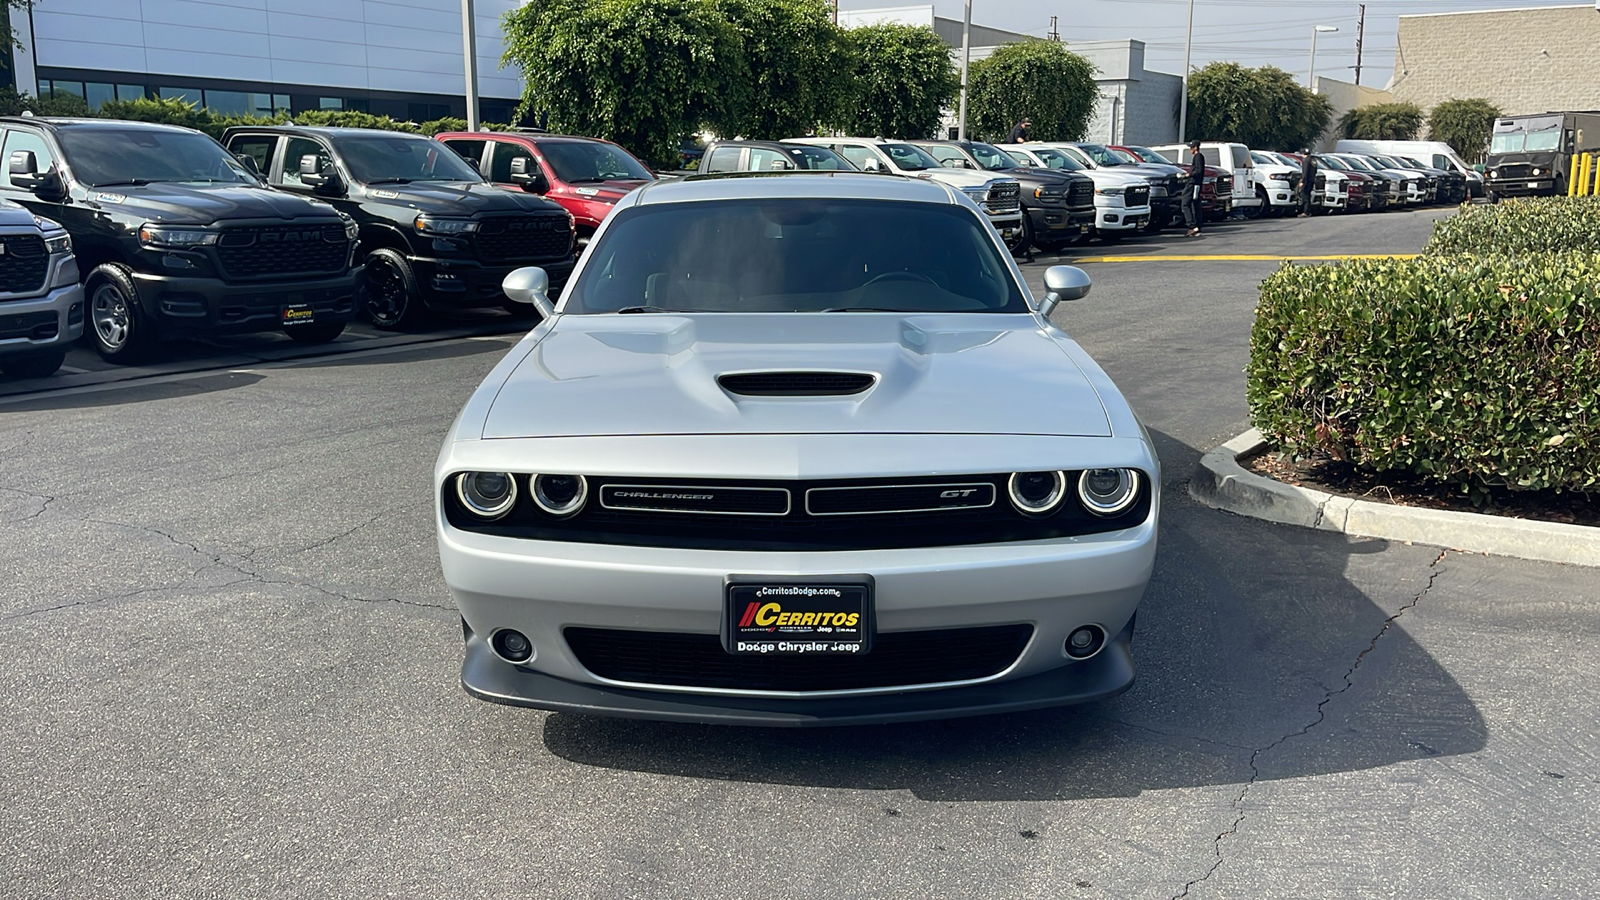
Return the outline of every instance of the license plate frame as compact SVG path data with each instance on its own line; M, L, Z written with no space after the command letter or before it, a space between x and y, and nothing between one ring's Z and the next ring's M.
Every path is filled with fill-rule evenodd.
M280 309L280 324L285 327L295 327L315 323L315 311L311 303L291 303L283 305Z
M813 577L777 577L733 575L724 580L722 641L726 652L738 656L820 657L859 656L870 652L875 631L875 583L868 574Z

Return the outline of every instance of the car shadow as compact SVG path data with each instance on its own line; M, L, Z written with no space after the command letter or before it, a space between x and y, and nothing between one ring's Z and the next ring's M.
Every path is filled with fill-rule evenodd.
M1486 745L1487 727L1469 696L1438 662L1391 619L1449 570L1438 551L1273 525L1200 507L1181 488L1201 451L1156 433L1166 472L1160 554L1139 618L1134 647L1139 676L1131 691L1108 701L1047 711L886 726L785 730L647 722L559 713L545 717L542 740L551 753L573 762L602 768L695 778L831 788L901 790L932 801L1049 800L1133 796L1148 790L1230 784L1368 769L1421 758L1473 753Z

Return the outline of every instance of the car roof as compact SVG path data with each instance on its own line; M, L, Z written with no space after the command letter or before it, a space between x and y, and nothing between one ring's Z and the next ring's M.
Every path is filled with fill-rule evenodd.
M66 127L115 128L119 130L171 130L196 131L194 129L174 124L98 118L88 118L28 116L0 116L0 122L13 125L25 125L46 126L54 128Z
M245 132L298 133L331 137L349 135L369 135L396 136L429 139L426 135L393 130L334 126L319 126L283 124L251 125L229 126L228 132Z
M660 181L648 184L629 195L637 205L752 198L841 199L859 199L950 204L957 202L950 187L936 181L888 176L867 172L795 170L782 172L754 172L701 175L691 179Z

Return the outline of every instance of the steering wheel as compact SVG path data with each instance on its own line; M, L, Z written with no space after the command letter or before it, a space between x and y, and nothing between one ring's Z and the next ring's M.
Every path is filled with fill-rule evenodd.
M938 284L929 277L920 273L904 270L897 270L883 273L871 279L863 285L864 289L880 282L899 281L912 281L921 282L937 288Z

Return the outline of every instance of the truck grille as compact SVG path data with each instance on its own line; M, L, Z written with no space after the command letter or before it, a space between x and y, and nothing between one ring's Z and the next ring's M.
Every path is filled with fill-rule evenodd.
M1020 185L1015 182L1002 182L990 186L985 204L987 210L991 213L1007 213L1020 211Z
M745 656L726 653L718 635L569 627L562 632L579 663L594 675L614 681L672 686L790 692L806 692L894 687L976 680L1000 674L1015 662L1032 636L1033 627L1027 623L997 626L876 634L870 652L856 656Z
M1499 177L1504 178L1523 179L1531 177L1531 172L1532 168L1531 164L1502 164L1494 167L1498 169Z
M331 224L250 226L230 228L224 231L217 242L217 254L225 277L254 277L305 274L336 274L345 271L349 247L342 223Z
M1148 205L1150 200L1150 186L1128 187L1124 192L1124 202L1127 207L1139 207Z
M1216 183L1216 189L1219 194L1231 194L1233 186L1233 179L1231 175L1217 176Z
M36 235L0 235L0 293L37 293L43 286L48 267L48 255L42 238Z
M1093 206L1094 194L1094 186L1092 181L1073 182L1069 190L1067 203L1070 208L1085 208Z
M476 236L480 257L485 263L561 259L569 255L572 243L572 231L564 216L543 215L526 217L493 217L482 219Z

